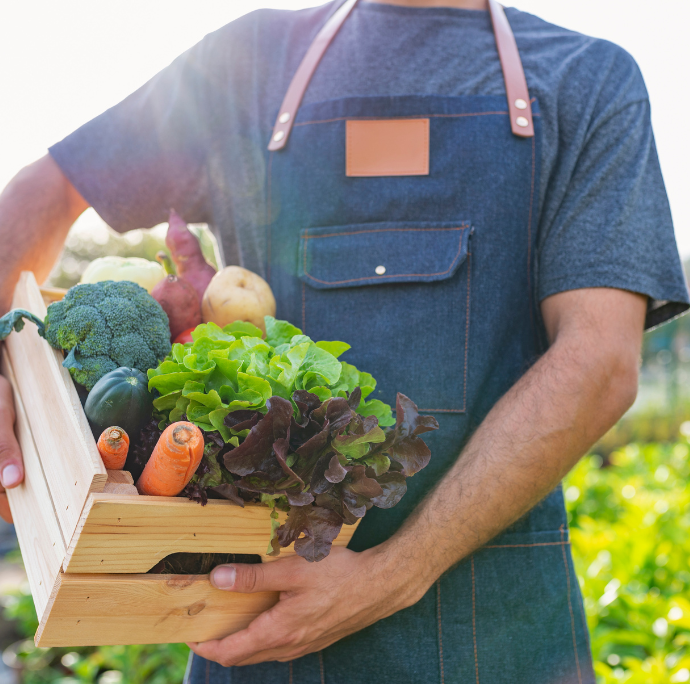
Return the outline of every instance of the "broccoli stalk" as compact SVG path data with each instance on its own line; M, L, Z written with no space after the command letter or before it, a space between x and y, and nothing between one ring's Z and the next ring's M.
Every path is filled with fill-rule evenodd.
M35 315L23 309L14 309L9 312L0 318L0 341L4 340L14 329L17 332L21 331L25 324L24 318L36 324L40 336L45 337L44 331L45 329L43 321Z

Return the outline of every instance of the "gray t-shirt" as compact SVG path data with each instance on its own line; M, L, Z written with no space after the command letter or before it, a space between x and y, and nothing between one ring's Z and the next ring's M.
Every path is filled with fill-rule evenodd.
M226 261L265 273L266 148L279 106L295 70L317 31L339 3L295 12L268 10L253 12L205 37L140 89L51 148L50 153L83 196L114 229L121 231L163 223L172 205L190 222L209 222L219 238ZM648 96L638 67L627 53L616 45L556 27L522 11L506 10L520 50L531 95L539 100L543 126L542 165L539 210L538 297L542 299L557 292L586 287L615 287L650 296L647 326L658 324L688 308L688 294L674 238L671 216L652 134ZM506 94L489 12L443 8L412 8L360 2L322 59L304 98L305 103L345 97L426 94L454 96Z

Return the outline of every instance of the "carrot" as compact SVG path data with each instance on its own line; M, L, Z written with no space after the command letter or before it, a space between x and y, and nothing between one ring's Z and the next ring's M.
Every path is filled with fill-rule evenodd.
M166 496L175 496L183 490L195 472L202 458L204 450L204 439L201 430L196 426L189 422L180 421L172 424L166 428L160 437L136 485L139 493L143 495Z
M129 438L125 430L117 426L111 426L104 430L100 436L97 443L97 447L106 469L113 470L121 470L124 466L127 456L129 447Z

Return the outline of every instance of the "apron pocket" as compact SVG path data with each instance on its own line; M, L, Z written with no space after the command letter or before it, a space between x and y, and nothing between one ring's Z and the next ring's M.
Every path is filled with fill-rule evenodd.
M388 222L303 229L300 235L299 276L302 281L302 328L314 339L338 339L346 341L353 347L342 359L375 376L379 383L372 397L394 405L396 392L407 394L423 411L464 413L466 404L467 356L470 314L471 269L470 236L473 232L469 222Z

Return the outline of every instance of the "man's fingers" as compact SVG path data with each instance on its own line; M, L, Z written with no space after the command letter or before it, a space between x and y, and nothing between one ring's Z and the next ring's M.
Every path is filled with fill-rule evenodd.
M229 636L223 639L197 643L189 643L188 646L198 655L226 666L273 660L286 651L294 651L300 635L294 631L288 632L283 625L285 616L279 617L280 610L279 605L259 615L247 628Z
M4 377L0 376L0 483L4 489L15 487L23 481L24 473L21 452L14 433L15 412L13 399L9 383Z
M268 563L254 564L234 564L217 566L211 573L210 578L212 585L219 589L244 593L252 593L266 591L283 591L295 588L295 577L292 571L294 559L286 559Z

